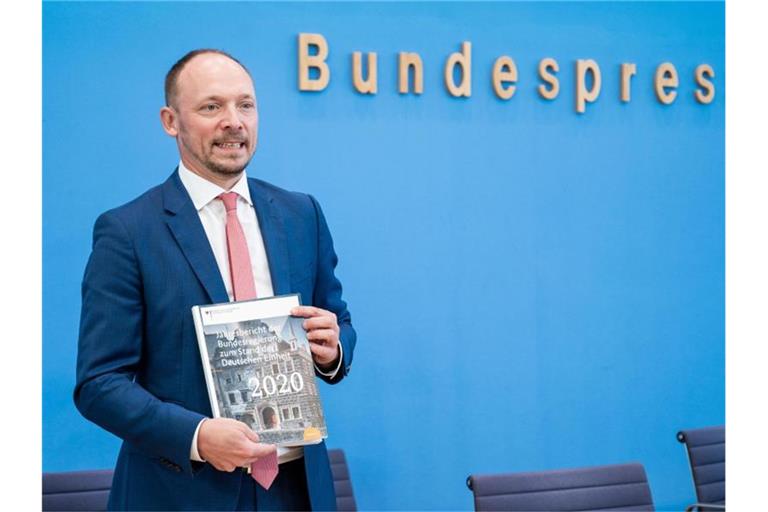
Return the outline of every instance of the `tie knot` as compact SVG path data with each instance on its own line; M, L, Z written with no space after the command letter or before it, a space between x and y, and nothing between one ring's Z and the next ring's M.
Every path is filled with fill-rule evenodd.
M229 212L235 210L236 212L238 194L235 192L227 192L219 195L218 198L222 200L225 206L226 211Z

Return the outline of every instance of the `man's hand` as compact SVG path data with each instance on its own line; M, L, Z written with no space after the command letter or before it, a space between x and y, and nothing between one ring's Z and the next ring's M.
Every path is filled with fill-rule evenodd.
M205 419L200 426L197 439L198 447L198 452L203 459L221 471L231 472L240 467L246 467L257 460L276 450L275 445L259 443L259 437L245 423L227 418Z
M321 370L326 371L333 369L339 357L339 328L336 315L329 311L320 308L309 306L299 306L291 309L291 315L306 318L302 325L307 332L307 336L313 356L315 362Z

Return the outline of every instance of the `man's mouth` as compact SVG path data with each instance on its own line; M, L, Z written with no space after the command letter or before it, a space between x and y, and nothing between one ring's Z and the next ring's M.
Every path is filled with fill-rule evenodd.
M224 149L239 149L245 147L245 143L243 142L217 142L213 144L215 145L214 146Z

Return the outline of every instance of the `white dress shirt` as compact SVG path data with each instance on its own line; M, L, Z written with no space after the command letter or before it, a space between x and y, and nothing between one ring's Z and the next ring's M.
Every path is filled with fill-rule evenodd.
M230 301L234 301L234 296L229 267L229 259L226 238L226 212L223 201L217 199L220 194L228 191L190 171L180 161L179 166L179 176L197 211L222 277ZM256 213L252 202L245 171L242 177L230 190L237 193L237 217L243 228L250 256L256 292L259 298L272 297L274 294L267 256ZM280 464L303 457L303 447L278 447L278 460ZM197 438L202 420L195 431L190 452L190 459L203 462L197 448ZM333 378L339 370L342 357L334 371L328 372L318 371L324 375ZM341 344L339 348L341 355Z

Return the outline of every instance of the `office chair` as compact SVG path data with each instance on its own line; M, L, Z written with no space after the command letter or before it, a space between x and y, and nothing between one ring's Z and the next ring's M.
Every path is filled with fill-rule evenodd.
M113 470L90 470L88 471L78 471L54 473L43 473L42 492L42 508L43 512L64 511L79 511L98 512L107 510L107 502L112 482Z
M725 426L716 426L677 432L677 440L685 445L697 497L697 503L691 505L686 508L686 512L692 512L695 508L702 512L720 511L725 509Z
M596 510L653 511L654 507L646 474L642 465L638 463L536 472L480 475L470 475L467 480L468 487L473 491L476 511L577 511Z

